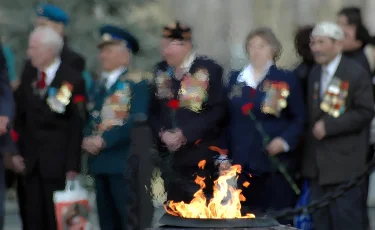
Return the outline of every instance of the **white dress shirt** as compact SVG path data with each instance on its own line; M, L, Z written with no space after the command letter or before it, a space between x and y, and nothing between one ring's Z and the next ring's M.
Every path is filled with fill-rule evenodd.
M117 81L118 77L128 68L125 67L121 67L111 71L105 72L102 73L102 80L105 81L105 86L107 90L111 88L113 84Z
M237 82L242 82L246 84L248 86L255 89L258 85L265 77L267 75L270 68L274 63L271 61L265 65L264 70L261 77L260 78L256 80L254 74L254 69L251 64L250 64L242 70L237 79Z
M60 58L56 58L54 62L44 70L46 77L45 82L48 87L51 84L55 77L56 73L57 72L59 68L61 63L61 59ZM40 74L39 75L40 77Z
M342 54L340 53L327 65L326 66L322 66L322 72L320 82L321 85L320 90L320 95L322 98L327 89L327 88L333 77L334 76L342 57Z

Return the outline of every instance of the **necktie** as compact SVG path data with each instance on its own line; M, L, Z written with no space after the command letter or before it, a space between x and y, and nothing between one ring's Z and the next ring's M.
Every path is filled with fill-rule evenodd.
M330 80L329 76L329 72L328 71L326 68L323 68L322 73L321 79L320 96L323 97L325 93Z
M41 72L41 77L39 81L37 83L37 88L40 89L44 89L46 86L46 74L43 70L43 72Z

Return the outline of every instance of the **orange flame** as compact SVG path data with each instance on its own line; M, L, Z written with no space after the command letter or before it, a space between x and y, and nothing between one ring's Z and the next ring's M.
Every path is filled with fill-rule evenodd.
M242 190L235 188L237 183L237 173L241 172L241 165L232 165L229 169L222 171L220 176L214 183L214 188L213 197L208 203L203 191L206 186L204 182L205 178L197 176L194 182L201 187L194 195L194 197L190 203L178 202L170 201L164 206L167 213L172 215L186 218L219 219L244 218L255 218L255 214L247 214L244 216L241 215L241 201L246 201L245 197L241 194ZM198 166L203 169L207 161L204 160L199 162ZM233 181L233 186L228 183L228 181ZM247 186L251 183L247 182Z

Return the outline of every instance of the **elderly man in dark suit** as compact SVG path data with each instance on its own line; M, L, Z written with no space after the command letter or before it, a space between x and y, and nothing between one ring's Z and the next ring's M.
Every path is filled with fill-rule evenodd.
M308 79L308 93L309 127L306 142L306 149L304 153L302 171L304 176L311 179L311 192L312 200L321 199L328 193L336 190L338 186L346 183L365 168L367 149L369 124L374 114L371 82L367 71L354 61L342 55L342 42L344 35L339 26L330 22L322 22L313 29L311 40L311 48L318 65L313 68ZM344 196L330 203L328 207L321 209L313 214L314 223L317 230L339 230L354 229L363 230L367 229L367 223L365 203L365 185L350 189Z
M13 146L12 141L8 132L9 122L12 118L14 113L14 105L13 94L9 83L9 79L7 73L6 65L6 61L4 57L1 48L0 44L0 153L4 153L7 152L12 151ZM3 224L5 212L4 211L5 186L4 175L4 166L1 162L0 167L0 229L3 229ZM4 155L1 155L2 160Z
M79 73L80 74L76 76L82 75L85 68L85 61L83 57L79 54L74 51L68 46L66 37L64 35L64 31L69 22L69 17L67 13L60 8L56 6L49 4L42 4L37 6L35 10L37 17L35 21L35 26L38 27L43 26L47 26L51 28L57 32L64 40L64 44L60 54L61 61ZM25 202L24 185L22 176L19 176L17 186L18 199L21 217L23 223L24 229L26 229L25 212L24 208L25 206ZM33 67L28 60L24 66L24 72Z
M26 217L27 229L56 229L56 225L53 198L53 191L65 189L65 179L74 179L80 169L82 133L84 118L84 102L85 88L84 81L80 74L69 65L61 60L60 53L63 46L63 39L51 27L37 27L30 35L28 53L31 65L24 69L21 78L21 83L16 92L16 128L19 135L18 146L20 155L15 155L12 160L17 171L24 174L26 201Z

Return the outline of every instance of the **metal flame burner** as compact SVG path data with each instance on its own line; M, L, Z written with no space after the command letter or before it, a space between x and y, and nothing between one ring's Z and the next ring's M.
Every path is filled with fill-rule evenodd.
M162 225L159 229L166 229L164 228L173 229L186 229L190 228L199 229L240 229L263 230L291 230L296 229L285 226L281 226L275 219L268 217L262 217L250 219L202 219L182 218L166 214L158 221Z

